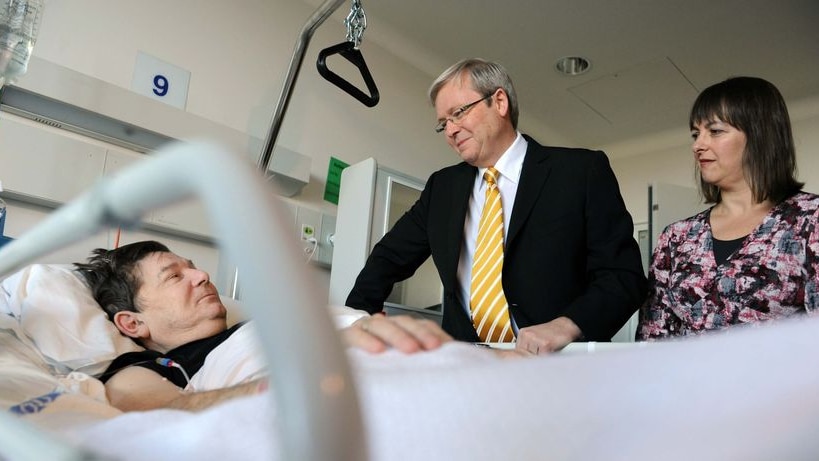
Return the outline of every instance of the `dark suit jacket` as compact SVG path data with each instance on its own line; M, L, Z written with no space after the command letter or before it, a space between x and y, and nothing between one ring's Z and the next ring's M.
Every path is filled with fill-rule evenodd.
M646 298L647 288L637 243L633 238L633 224L622 199L616 179L604 153L599 151L542 146L527 136L528 144L508 231L503 272L503 286L511 313L520 328L547 322L564 315L576 322L588 341L608 341ZM463 162L432 173L419 200L375 246L348 297L346 305L373 313L380 311L395 282L408 278L431 254L445 290L442 328L458 340L479 341L467 312L458 300L457 270L464 233L464 221L477 169Z

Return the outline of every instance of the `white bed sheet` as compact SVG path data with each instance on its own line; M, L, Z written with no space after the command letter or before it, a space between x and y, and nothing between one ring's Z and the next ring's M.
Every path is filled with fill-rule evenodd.
M819 372L813 364L818 342L819 317L735 330L703 338L639 347L620 346L586 354L589 348L577 346L561 354L536 359L502 360L484 348L452 343L437 351L407 356L394 351L372 357L359 351L348 351L358 389L370 460L586 460L591 459L630 460L819 459L819 442L813 434L819 425ZM278 429L281 423L267 401L269 395L236 399L200 413L165 410L123 414L106 403L101 382L55 361L52 344L66 343L65 338L33 338L29 335L66 334L81 339L102 330L86 328L101 322L64 322L61 329L24 328L25 309L40 313L54 302L54 296L19 296L21 287L4 283L0 296L0 403L18 413L22 418L96 452L124 460L233 459L278 459ZM229 346L221 347L193 378L197 389L219 387L256 376L265 369L257 354L248 353L255 343L250 322ZM350 323L363 314L341 308L330 308L339 327ZM114 352L109 339L95 338L77 344L104 344L93 352L106 361ZM77 280L59 271L27 271L28 275L49 274L73 286ZM68 304L63 295L58 304L94 313L98 307L77 302ZM98 370L104 363L87 363L70 358L70 364ZM32 287L38 277L28 277L22 286ZM78 318L70 311L61 311L60 318ZM43 298L47 304L32 303Z
M819 341L815 332L818 318L799 322L784 322L774 326L734 331L705 338L586 354L572 354L520 360L498 359L482 349L463 344L451 344L435 352L408 356L392 351L375 357L354 351L349 353L357 383L366 429L369 455L371 460L690 460L722 460L819 459L819 442L814 433L819 424L819 373L813 363ZM124 460L233 459L278 459L276 425L283 424L270 409L266 395L237 399L197 414L166 410L127 414L91 425L50 427L76 443ZM494 403L490 409L482 406L484 398Z

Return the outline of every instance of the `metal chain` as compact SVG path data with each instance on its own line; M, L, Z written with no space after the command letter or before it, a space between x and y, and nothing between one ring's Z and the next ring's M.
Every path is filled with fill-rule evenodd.
M364 31L367 27L365 14L360 0L352 0L352 4L350 12L344 21L347 31L346 39L354 44L354 49L359 49L363 36Z

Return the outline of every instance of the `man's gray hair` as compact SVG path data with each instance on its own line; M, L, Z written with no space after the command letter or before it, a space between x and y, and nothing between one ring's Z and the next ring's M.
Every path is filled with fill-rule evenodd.
M477 58L470 58L459 61L444 71L432 84L428 92L429 99L433 106L440 90L447 83L457 78L470 77L473 89L484 96L488 96L499 88L503 89L507 95L509 101L510 117L513 127L517 130L519 111L517 97L511 78L505 68L500 64Z

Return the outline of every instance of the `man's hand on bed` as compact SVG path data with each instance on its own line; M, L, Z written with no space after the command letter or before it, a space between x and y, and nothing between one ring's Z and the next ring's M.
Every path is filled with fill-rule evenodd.
M372 353L380 353L391 347L405 353L412 353L437 349L443 344L454 340L435 323L426 319L419 319L408 316L386 316L377 314L372 316L361 318L348 327L342 330L342 337L348 346L356 347Z
M559 351L572 342L582 338L582 332L578 326L572 320L567 317L563 316L546 323L523 328L520 329L517 339L516 350L533 355L540 355L547 354Z

